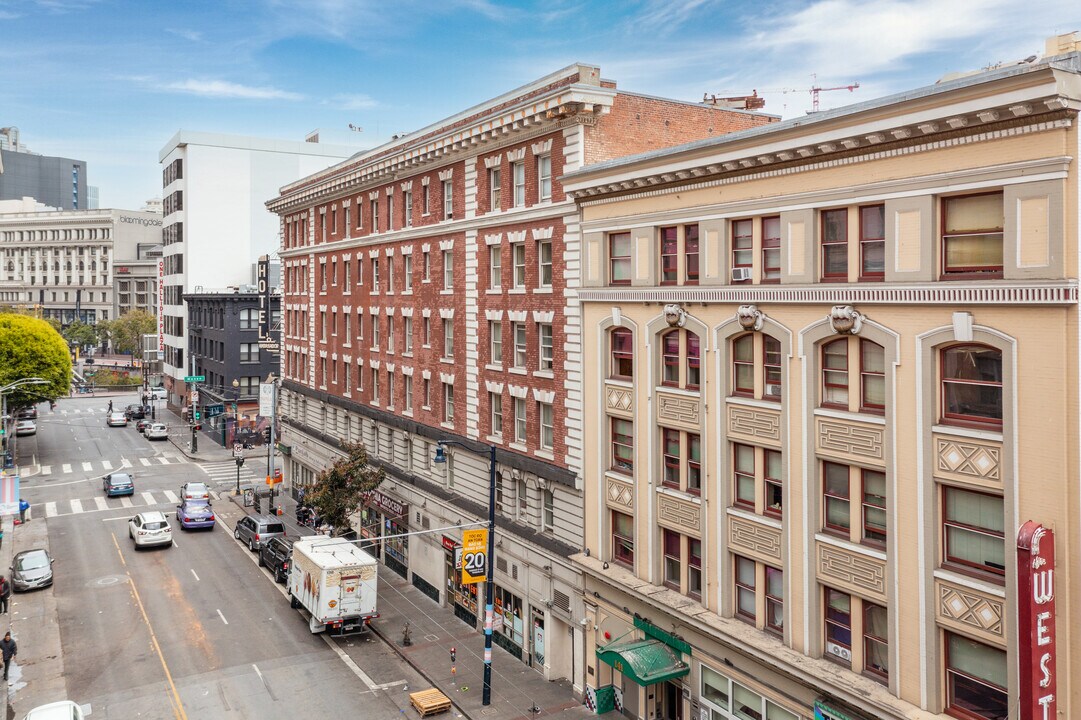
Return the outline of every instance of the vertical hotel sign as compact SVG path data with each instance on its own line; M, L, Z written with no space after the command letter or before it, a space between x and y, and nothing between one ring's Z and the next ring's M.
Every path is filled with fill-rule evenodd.
M165 348L164 335L164 289L165 291L164 280L165 272L164 257L158 262L158 290L157 294L158 298L158 351L163 352Z
M275 353L279 352L278 344L273 334L273 323L271 299L271 285L269 277L270 267L270 259L268 255L263 255L258 259L257 268L257 286L259 306L259 348Z
M1019 641L1021 652L1019 657L1021 709L1021 720L1053 720L1057 713L1056 682L1056 606L1054 592L1055 552L1053 531L1032 520L1022 525L1018 533L1017 544L1019 615Z

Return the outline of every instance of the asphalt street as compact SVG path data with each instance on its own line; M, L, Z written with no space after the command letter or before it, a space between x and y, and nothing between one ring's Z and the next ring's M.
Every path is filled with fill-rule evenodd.
M54 413L41 405L37 436L20 438L20 463L24 469L22 493L32 504L33 521L13 533L17 552L25 543L46 544L55 561L53 588L16 596L10 619L20 645L18 680L9 687L9 701L17 718L36 705L66 698L90 707L94 718L329 718L357 712L364 718L392 718L410 712L407 691L426 687L413 670L372 634L335 641L314 634L249 551L232 539L232 526L245 512L225 496L235 483L235 464L202 464L188 459L170 442L148 442L131 427L110 429L105 423L106 399L62 399ZM172 517L174 545L136 551L128 535L128 518L144 510L174 511L180 485L187 480L207 481L214 490L219 526L212 531L181 533ZM120 469L134 474L136 491L132 498L103 498L101 476ZM31 647L26 643L49 644L50 630L58 647ZM132 399L112 399L118 409Z

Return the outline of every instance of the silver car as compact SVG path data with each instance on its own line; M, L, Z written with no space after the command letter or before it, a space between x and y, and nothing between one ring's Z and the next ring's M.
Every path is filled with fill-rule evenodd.
M39 548L20 552L14 556L11 568L10 577L13 591L19 592L50 586L53 584L52 558L46 550Z
M249 549L254 552L259 551L266 542L275 537L283 537L285 533L285 527L281 520L274 516L268 515L249 515L241 519L237 524L234 530L234 537L247 545Z
M167 426L161 423L154 423L145 428L145 437L149 440L164 440L168 438L168 430Z

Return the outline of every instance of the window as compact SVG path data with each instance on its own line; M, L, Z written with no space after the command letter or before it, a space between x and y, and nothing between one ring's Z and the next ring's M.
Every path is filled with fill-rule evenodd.
M442 181L443 207L445 220L453 219L453 189L452 180Z
M491 434L495 436L502 436L503 428L503 412L502 395L499 393L489 392L489 401L491 413Z
M390 294L394 293L395 288L394 277L394 273L395 265L393 257L387 257L386 265L387 275L386 291Z
M551 155L542 155L537 157L538 189L538 201L547 201L551 200L552 194L552 180L551 159Z
M372 220L372 233L379 233L379 219L378 200L373 198L370 202L370 209Z
M428 282L431 278L430 272L431 272L430 251L423 251L423 281Z
M826 281L846 281L848 276L848 260L847 247L848 225L848 209L840 209L821 211L822 278Z
M490 345L490 363L494 365L502 365L503 360L502 343L502 321L489 321Z
M423 319L423 347L431 347L431 321L430 317L426 316Z
M882 547L886 540L887 505L886 476L880 471L823 461L821 471L822 475L823 513L822 526L824 531L838 536L850 542ZM856 515L853 523L853 497L856 502L855 509Z
M517 289L525 288L526 279L526 249L524 243L516 243L511 245L512 251L513 274L512 279L513 287Z
M762 218L761 222L762 232L762 270L761 283L780 283L780 248L781 244L780 229L780 216Z
M862 510L863 520L862 540L867 543L884 545L887 537L886 494L886 476L883 472L861 469L863 502Z
M240 354L239 361L242 363L255 363L259 362L259 345L256 343L242 343L240 346Z
M852 616L851 609L852 599L850 595L826 587L825 592L825 617L826 655L828 659L839 661L850 667L851 663Z
M732 355L733 369L732 374L733 394L754 397L758 396L756 365L763 366L761 399L780 401L782 396L782 374L780 342L771 336L760 334L745 334L732 340Z
M501 169L498 167L488 169L489 191L489 211L497 211L501 209Z
M550 531L554 530L555 505L554 500L554 492L549 489L544 489L542 500L543 505L542 524L542 529L546 531Z
M343 264L344 277L343 282L344 288L342 293L351 294L351 264L346 260Z
M405 375L403 378L403 393L404 397L403 408L406 413L411 413L413 406L413 379L411 375Z
M765 577L766 581L765 596L765 608L766 612L765 629L783 635L784 621L784 586L782 570L765 565Z
M454 354L454 340L453 319L443 319L442 324L444 345L443 352L443 358L453 358Z
M424 394L423 403L423 407L426 409L430 409L431 405L430 390L431 392L431 382L429 378L423 378L423 390Z
M681 482L681 463L680 459L681 441L679 430L662 429L663 465L663 484L679 489Z
M701 665L701 698L704 706L710 709L708 716L709 720L720 720L724 718L737 718L741 720L799 720L799 716L790 712L705 665Z
M753 219L736 220L732 224L732 268L746 268L750 270L753 266ZM750 272L746 272L748 276L745 280L734 280L734 282L750 282Z
M392 316L387 316L387 353L395 353L395 318Z
M867 340L860 340L861 362L861 397L860 410L866 412L883 413L885 408L885 355L883 347Z
M327 315L326 311L321 311L320 314L321 331L320 336L320 340L325 343L327 340Z
M975 274L999 276L1003 266L1003 246L1004 206L1002 193L943 198L943 275Z
M413 320L411 316L407 316L403 318L403 353L407 355L412 353L413 349Z
M393 408L395 403L395 393L394 376L392 371L387 370L387 385L388 391L387 395L388 399L387 404L389 408Z
M634 522L632 517L612 510L612 556L615 561L626 565L633 566L634 560Z
M782 456L780 451L763 449L764 463L764 483L765 495L763 512L770 515L783 516L783 491L782 468Z
M628 328L616 328L609 333L611 357L610 377L615 379L632 380L634 367L633 334Z
M946 631L945 636L947 691L947 712L958 717L995 720L1008 717L1010 713L1007 660L1006 652Z
M513 186L513 203L514 207L521 207L525 206L526 198L526 189L525 166L524 162L519 161L512 164Z
M847 540L849 536L851 523L850 514L850 477L849 466L824 461L823 466L824 524L826 530L842 534Z
M408 228L413 226L413 194L411 189L404 191L403 201L404 219L404 226Z
M537 248L538 250L539 272L538 287L551 287L553 280L553 272L552 241L540 241Z
M755 386L754 335L748 334L740 337L733 341L733 389L735 394L739 394L753 396Z
M502 260L502 248L498 245L489 246L489 289L499 289L501 286Z
M552 404L539 401L538 405L540 425L539 440L539 447L546 450L554 450L554 410Z
M667 486L693 494L699 494L701 490L701 444L699 435L672 429L662 428L662 483Z
M551 323L538 323L539 335L539 346L540 350L539 363L539 370L544 371L552 371L554 364L553 327Z
M454 419L454 388L452 384L447 383L443 383L443 392L444 406L443 421L447 423L453 423Z
M684 227L684 255L685 279L684 284L691 285L697 285L699 280L699 230L698 225L689 225Z
M860 208L860 280L884 280L885 250L885 205L875 205Z
M412 274L413 276L412 258L412 254L405 254L403 257L403 290L406 292L411 292L413 285Z
M682 538L680 534L670 530L665 529L662 534L663 554L664 584L679 591L681 586L682 550Z
M755 479L756 453L754 447L735 443L733 447L734 464L734 480L735 504L749 507L753 509L755 505Z
M258 310L253 308L249 308L240 310L240 330L255 330L258 326Z
M611 418L612 450L612 470L626 474L632 474L634 467L634 430L633 421L619 418Z
M660 230L661 235L660 256L660 269L661 275L660 280L662 285L678 283L678 268L679 256L678 229L674 227L665 227Z
M527 360L527 351L526 328L525 323L521 322L515 322L512 324L514 340L514 367L519 368L525 368Z
M948 486L942 486L944 545L944 563L991 573L997 576L1005 576L1004 508L1002 497Z
M422 187L422 214L426 216L430 214L430 198L429 185L425 184Z
M372 292L378 293L380 289L380 264L378 258L372 258L371 260Z
M688 566L687 594L695 598L700 598L702 590L702 572L701 567L702 561L701 542L700 540L688 537L688 553L689 557Z
M331 262L332 266L331 279L331 284L336 287L338 284L338 263L337 258L333 258Z
M734 568L735 574L736 616L753 624L757 622L757 611L756 584L757 576L756 563L752 560L739 556L735 556Z
M842 338L824 345L822 349L823 405L836 406L848 409L848 338Z
M381 342L381 325L379 316L373 313L371 316L372 322L372 348L377 350Z
M527 441L527 429L526 402L524 398L514 398L514 422L515 426L514 441L523 444Z
M686 330L671 330L661 337L662 359L662 384L676 387L697 390L700 384L700 347L698 335Z
M888 682L889 672L888 631L888 613L886 608L863 600L863 624L864 668L865 672L881 682Z
M948 347L941 352L942 404L943 422L955 424L976 424L1002 427L1002 367L1001 352L989 347L974 345Z
M379 403L379 371L375 368L371 368L371 402L377 404Z
M632 248L631 235L627 233L613 233L609 235L609 255L610 269L609 282L613 285L631 285L631 252Z
M443 290L453 290L453 255L451 250L442 251L443 263Z
M387 195L387 221L388 231L394 231L394 195Z

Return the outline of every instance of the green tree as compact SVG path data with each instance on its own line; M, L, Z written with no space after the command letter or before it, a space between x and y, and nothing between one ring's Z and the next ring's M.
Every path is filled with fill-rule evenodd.
M131 353L134 358L142 358L142 335L156 333L158 325L156 317L143 310L133 310L106 324L106 331L114 352L123 353Z
M337 459L331 466L317 474L315 485L305 494L305 503L311 505L324 520L338 531L349 527L349 518L357 512L365 495L379 486L385 477L385 470L368 465L368 453L361 443L342 445L347 456Z
M85 324L79 321L74 321L61 331L62 337L71 345L82 347L97 345L99 341L99 330L97 326Z
M9 410L33 404L47 399L52 400L68 393L71 381L71 360L67 344L57 331L45 321L21 314L5 313L0 315L0 386L5 386L20 379L38 377L48 382L42 385L27 385L12 390L7 394Z

